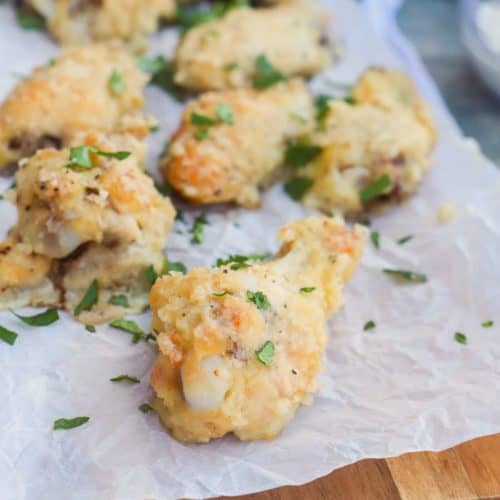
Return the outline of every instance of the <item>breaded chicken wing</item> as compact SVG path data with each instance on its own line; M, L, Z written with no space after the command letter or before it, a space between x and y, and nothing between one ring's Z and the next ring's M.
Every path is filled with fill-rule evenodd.
M148 134L151 123L142 112L144 100L142 92L148 78L138 67L136 60L118 43L107 43L67 49L62 51L59 57L35 70L28 78L17 85L0 107L0 169L45 147L59 147L70 144L75 135L81 133L127 133L143 140Z
M18 280L5 283L3 289L30 289L46 277L62 292L60 299L44 301L27 293L23 295L25 305L61 305L85 323L92 324L115 318L123 313L123 308L109 301L114 294L125 295L129 304L127 312L141 311L147 303L149 288L145 273L146 267L151 266L158 272L162 269L164 259L162 250L176 214L169 199L161 196L155 188L152 179L139 169L135 156L125 151L105 150L95 147L81 146L58 151L53 149L40 150L31 158L22 160L16 176L17 186L15 200L18 211L18 222L12 233L17 235L14 243L7 243L13 250L0 263L0 276L19 276ZM91 309L77 312L77 306L95 280L100 291ZM40 273L21 272L25 267L32 264ZM21 271L12 271L14 265L21 265ZM0 298L0 307L5 306Z
M314 180L312 186L306 193L302 200L306 206L320 209L326 212L353 216L371 208L380 207L390 201L404 199L417 189L425 173L431 165L432 153L436 138L436 131L426 107L407 77L399 73L376 69L368 71L352 89L350 101L330 100L327 118L311 140L315 146L322 147L322 152L309 166L294 172L303 178Z
M82 1L76 2L72 0L27 0L26 3L45 17L49 29L53 36L63 45L88 43L94 41L107 40L115 38L121 39L141 48L144 44L146 35L150 34L156 30L161 19L168 19L174 17L176 6L175 0L122 0Z
M313 217L287 225L279 234L283 244L275 260L265 263L235 262L216 269L195 268L185 276L178 274L161 278L154 285L149 299L153 315L153 326L160 352L151 374L151 384L157 395L153 405L163 423L176 439L188 442L206 442L232 432L242 440L273 439L292 418L300 405L309 403L318 386L317 376L327 341L326 323L328 316L341 305L341 288L358 264L366 235L364 228L347 229L340 220L318 217Z
M303 82L297 79L274 86L265 91L260 92L249 89L239 89L205 94L189 104L184 113L181 125L174 135L167 152L159 165L167 181L184 197L198 203L212 203L234 201L244 206L253 207L259 204L259 188L267 183L282 163L287 141L311 130L314 114L314 106L312 98Z
M232 9L221 19L204 23L189 30L181 40L177 49L175 60L176 71L175 78L176 83L184 87L197 90L217 90L251 85L255 77L259 74L258 57L265 56L268 62L284 76L300 75L305 76L314 75L326 67L332 59L332 51L324 46L323 21L323 14L313 2L297 1L262 9L242 8Z

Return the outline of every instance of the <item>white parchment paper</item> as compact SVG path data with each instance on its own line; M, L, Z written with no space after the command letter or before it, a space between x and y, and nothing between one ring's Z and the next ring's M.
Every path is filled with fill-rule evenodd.
M15 347L0 343L0 498L4 500L163 499L241 494L289 484L302 484L361 458L390 456L409 451L442 449L474 437L500 431L500 177L491 164L462 139L415 55L393 28L377 0L364 2L378 33L352 0L331 1L335 34L346 44L343 60L313 82L313 89L334 92L333 82L351 83L368 64L409 67L433 106L441 132L435 164L417 196L403 206L373 220L373 228L381 233L381 248L378 252L368 245L360 270L345 291L345 306L333 320L322 387L312 406L304 407L275 442L241 443L230 437L202 446L185 446L171 439L152 414L144 415L136 409L151 396L147 377L155 355L153 346L131 344L129 335L102 326L92 335L64 314L59 322L48 328L27 328L8 312L0 313L0 324L21 333ZM280 185L266 194L263 208L255 213L231 208L209 210L205 242L198 246L190 244L189 226L196 209L187 215L188 224L178 223L166 246L170 259L210 266L217 257L236 252L275 250L275 232L287 221L304 216L304 210L285 196ZM57 53L53 44L42 34L18 30L11 9L0 6L0 96L5 95L19 77ZM153 87L148 92L148 109L161 120L161 130L152 142L151 165L177 123L181 107ZM383 267L406 268L427 273L430 283L421 285L397 285L381 272ZM65 433L51 431L55 418L90 415L89 424ZM442 202L453 202L459 214L446 226L437 221L436 211ZM176 37L166 30L155 36L152 53L171 51ZM2 237L16 218L14 208L0 201L0 232ZM139 376L142 384L131 386L110 383L108 378L123 373ZM468 336L468 346L459 345L452 337L457 329ZM402 247L395 239L411 233L415 238ZM377 329L363 333L364 322L374 320ZM494 328L482 329L481 321L496 321ZM1 177L0 190L7 188L12 179ZM146 313L138 321L147 328L150 314Z

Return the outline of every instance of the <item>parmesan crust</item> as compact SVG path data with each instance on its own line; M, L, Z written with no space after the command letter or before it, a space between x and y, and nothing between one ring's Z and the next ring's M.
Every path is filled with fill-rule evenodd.
M257 263L247 268L232 270L231 265L215 269L195 268L185 276L177 274L159 279L152 289L150 300L153 317L153 330L157 336L160 352L151 374L151 383L156 393L154 407L163 423L176 439L188 442L206 442L232 432L241 440L272 439L288 424L301 404L308 404L319 386L317 378L327 341L326 321L329 315L336 311L342 302L341 292L343 285L357 266L366 236L365 228L346 229L341 220L322 217L312 217L287 225L278 235L283 244L279 254L269 263ZM259 360L256 353L271 342L274 353L267 365ZM249 293L261 292L268 301L268 307L259 307L249 297Z

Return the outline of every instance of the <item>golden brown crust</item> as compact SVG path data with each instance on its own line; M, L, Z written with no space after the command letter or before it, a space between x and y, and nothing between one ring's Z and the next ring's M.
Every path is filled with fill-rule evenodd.
M59 305L59 295L55 298L51 295L42 301L35 285L47 279L62 291L62 305L72 314L95 279L100 287L98 303L89 311L83 312L77 319L89 325L122 316L123 309L108 303L113 293L126 295L130 305L127 312L139 312L146 306L149 287L144 270L151 265L159 272L163 264L163 249L166 237L173 223L175 212L169 199L161 196L155 188L152 179L138 168L138 160L133 154L122 160L90 153L92 168L69 167L70 149L59 150L47 149L38 151L33 157L23 160L16 175L17 187L15 199L18 211L18 222L13 233L17 235L14 247L15 259L0 258L0 268L10 280L4 284L5 290L14 289L26 290L22 305L36 304ZM28 265L38 269L37 273L26 270ZM116 153L115 149L106 149L105 153ZM111 144L106 136L105 144ZM104 143L96 141L102 148Z
M348 230L340 220L312 217L286 226L279 234L284 244L275 261L233 271L230 266L217 269L194 268L185 277L178 274L161 278L152 289L150 299L153 316L153 330L157 336L160 353L151 374L151 383L157 395L154 406L162 421L176 439L191 442L206 442L232 432L241 440L272 439L285 427L301 404L307 404L317 389L317 376L328 337L325 326L328 315L341 305L341 287L358 263L366 235L363 229ZM265 366L255 354L267 341L273 344L274 352L271 363ZM256 292L263 294L268 302L267 307L259 307L247 294Z
M148 77L140 71L134 58L118 42L66 49L53 61L34 70L28 78L17 85L0 107L0 169L44 147L69 145L76 134L88 132L97 133L128 133L142 140L149 134L150 121L141 113L144 101L142 92ZM124 86L123 92L116 94L108 84L113 70L118 73Z
M173 137L168 150L160 165L167 181L183 196L196 203L212 203L234 201L244 206L253 207L259 204L259 189L282 163L287 141L308 132L313 121L314 109L312 98L303 82L299 80L292 80L261 92L248 89L241 89L205 94L189 104L183 115L182 123ZM221 123L207 128L208 137L200 141L195 135L204 127L191 124L193 113L217 119L217 108L222 104L229 106L234 116L234 124Z
M332 51L322 45L322 27L324 16L312 2L297 1L262 9L240 8L233 9L222 19L208 22L189 30L179 43L175 59L176 69L175 80L179 85L196 90L217 90L251 85L256 72L255 66L257 57L264 53L271 64L284 75L291 76L297 75L306 76L314 75L326 67L332 59Z
M27 4L34 8L46 18L49 30L56 39L63 45L73 45L117 38L129 42L135 47L144 47L145 37L156 30L161 19L173 18L175 14L175 0L103 0L99 2L88 1L79 3L79 8L75 8L71 0L28 0Z

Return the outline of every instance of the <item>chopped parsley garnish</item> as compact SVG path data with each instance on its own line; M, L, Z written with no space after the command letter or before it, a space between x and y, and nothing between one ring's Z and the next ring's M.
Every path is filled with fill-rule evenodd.
M383 269L383 272L397 279L415 283L426 283L428 280L427 276L424 274L406 270Z
M0 340L10 345L14 345L18 336L18 334L14 332L9 330L2 326L0 326Z
M490 328L494 326L494 322L491 320L489 320L482 323L481 324L482 327L485 328Z
M227 63L223 66L223 70L228 72L231 71L235 70L238 66L238 63L234 62L229 62L231 63Z
M219 103L217 109L217 115L220 121L227 124L231 125L234 124L234 116L232 107L228 104L224 103Z
M150 58L144 57L139 58L139 66L143 71L152 75L150 82L172 96L175 99L179 101L184 101L185 93L174 81L174 70L172 62L167 60L164 56L158 55Z
M254 292L250 291L246 291L246 296L248 301L253 303L258 309L263 310L268 309L271 305L267 297L263 292L259 291Z
M270 257L271 254L267 252L259 254L239 255L230 255L227 259L218 258L216 262L216 267L220 267L224 266L229 265L231 270L236 270L244 268L247 268L251 266L252 261L261 261L265 260Z
M217 120L208 116L199 113L193 112L191 114L191 124L209 127L217 124Z
M397 240L397 244L400 245L402 245L408 242L412 239L413 239L413 235L409 235L402 237Z
M306 193L312 186L314 184L314 180L308 177L297 177L288 181L284 184L284 188L288 195L293 199L297 201L301 200Z
M376 323L372 320L370 320L366 322L363 328L364 331L367 331L375 328L376 327Z
M111 328L112 327L132 334L132 343L137 344L144 336L144 331L138 326L136 322L122 318L122 319L115 320L110 323Z
M118 294L120 295L113 295L109 300L109 304L110 304L127 308L129 307L129 303L128 298L127 296L123 294Z
M45 18L38 13L34 10L26 6L22 6L16 10L16 15L17 21L20 27L26 30L38 30L46 28L46 23Z
M368 218L364 218L364 219L360 221L360 224L365 225L363 226L367 227L371 226L371 222Z
M49 308L45 312L31 316L23 316L19 315L12 311L15 316L25 323L31 326L47 326L57 321L59 318L58 310L55 308Z
M208 222L204 214L203 214L196 217L194 221L193 226L190 231L193 236L192 237L191 242L194 244L200 244L203 242L204 232L204 226L208 224Z
M392 187L392 183L391 179L388 174L384 174L377 179L377 180L363 188L360 194L361 201L364 203L367 203L373 200L386 193L388 189Z
M229 1L217 1L209 6L205 5L193 6L177 6L176 22L184 28L185 32L193 27L210 21L219 19L225 16L231 9L250 6L248 0L231 0Z
M285 165L296 168L303 167L309 163L321 153L322 148L318 146L299 143L288 145L285 154Z
M167 196L171 194L172 190L169 184L167 183L163 183L161 184L155 181L154 180L154 185L157 191L163 196Z
M300 287L300 292L305 293L310 293L316 290L316 287L302 287L301 289Z
M353 97L351 96L348 96L344 97L343 101L348 104L352 106L356 105L357 104L357 100Z
M320 95L315 98L316 116L316 120L318 124L323 125L330 111L329 100L330 102L331 97L326 95Z
M79 417L75 417L70 419L62 418L55 420L53 426L53 430L67 430L75 428L80 426L86 423L90 420L90 417L84 416Z
M85 293L81 301L76 307L74 311L74 316L78 316L84 311L90 311L94 305L98 303L99 290L99 286L97 280L94 280Z
M95 326L91 325L85 325L85 329L89 332L91 333L95 333L96 331L96 330Z
M219 292L214 292L212 295L216 297L223 297L228 295L232 295L232 293L226 290L227 291Z
M144 272L147 280L150 286L153 286L158 277L158 274L152 264L150 264L150 265L146 267Z
M372 243L376 249L379 249L380 245L380 233L376 231L372 231L370 234L370 239Z
M121 374L121 375L114 377L109 380L112 382L128 382L137 384L141 381L136 377L125 374Z
M454 337L455 341L461 344L466 345L467 343L467 336L460 332L455 332Z
M271 341L266 341L255 353L258 360L263 364L267 366L271 366L273 359L275 350L274 345Z
M79 167L85 169L90 169L94 167L91 156L92 153L102 157L114 158L121 161L129 157L131 153L127 151L107 152L92 146L85 145L70 148L70 154L69 161L66 165L66 167L71 168Z
M287 78L272 65L264 53L257 56L255 63L255 75L253 79L253 88L260 90L265 89L280 82L285 81Z
M122 75L117 69L113 69L108 80L108 87L111 93L117 96L122 94L125 90L125 86Z
M150 134L151 133L155 133L159 131L159 126L157 125L153 125L149 127Z
M178 262L170 261L167 259L165 259L164 270L163 268L163 273L167 274L173 271L176 272L181 272L182 274L186 274L187 272L187 267L182 262Z
M205 127L196 130L195 134L194 134L196 139L201 141L207 139L209 135L209 129Z
M153 408L147 403L142 403L138 408L141 412L146 413L153 410Z

